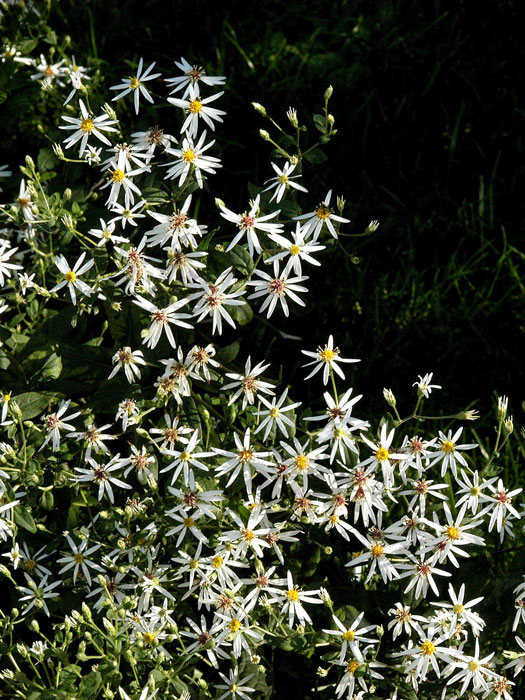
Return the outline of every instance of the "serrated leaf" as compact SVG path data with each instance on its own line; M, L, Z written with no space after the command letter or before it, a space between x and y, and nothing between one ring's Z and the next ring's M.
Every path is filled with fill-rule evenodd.
M14 520L16 524L34 534L37 530L36 524L30 512L26 508L19 506L15 506L14 513Z

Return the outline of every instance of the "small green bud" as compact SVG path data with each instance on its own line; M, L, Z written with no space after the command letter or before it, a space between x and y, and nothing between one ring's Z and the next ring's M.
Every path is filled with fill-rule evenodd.
M395 407L396 405L396 400L395 396L391 390L389 389L383 388L383 393L385 400L390 406Z
M252 105L255 110L259 113L265 117L267 113L265 107L259 103L255 102L252 102Z
M330 85L326 90L324 94L324 97L325 101L328 101L331 97L333 93L333 87Z
M28 168L34 169L35 166L34 161L30 155L26 155L25 161Z
M66 201L70 199L71 199L72 194L72 190L70 188L66 188L63 195L63 199Z
M263 140L270 140L270 136L268 132L266 130L262 130L262 128L259 132L260 135Z

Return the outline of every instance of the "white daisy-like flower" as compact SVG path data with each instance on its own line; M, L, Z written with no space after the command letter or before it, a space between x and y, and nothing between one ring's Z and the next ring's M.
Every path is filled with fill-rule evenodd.
M278 400L275 396L270 403L264 396L259 396L259 400L266 408L266 410L258 411L253 415L264 418L254 432L256 434L264 429L263 441L266 441L274 425L286 438L289 432L294 430L295 424L290 418L283 414L293 410L302 404L299 401L285 406L283 405L288 395L288 388L286 388Z
M361 612L348 628L336 615L331 615L336 626L336 629L323 629L323 632L332 636L340 637L342 646L338 661L340 663L344 660L347 654L347 650L360 662L364 661L359 645L360 642L370 642L374 643L378 642L378 638L370 638L365 635L372 630L376 630L376 625L371 625L360 628L359 627L365 612Z
M64 142L64 147L69 148L80 141L79 157L81 157L86 149L88 140L91 134L105 144L111 146L111 141L101 132L116 132L117 130L113 125L118 123L116 119L112 119L105 113L97 117L92 117L88 111L83 101L80 98L79 102L80 112L80 116L76 118L65 116L60 117L69 124L65 126L59 126L60 129L73 131Z
M114 221L107 223L100 217L100 228L91 228L88 232L89 235L94 236L99 239L97 246L98 247L105 245L109 242L127 243L129 242L127 238L122 236L114 235L115 227Z
M0 287L4 286L6 279L11 277L12 270L23 269L23 266L9 261L11 257L17 252L18 248L12 248L8 240L0 240Z
M91 581L90 568L98 572L103 573L104 569L97 563L88 559L89 555L98 550L103 545L97 544L88 549L88 538L84 539L78 547L68 533L66 538L72 551L72 553L57 559L57 563L63 563L64 565L59 571L60 574L73 569L73 582L75 585L79 572L83 575L89 585L91 586Z
M185 99L190 93L190 87L193 86L196 92L198 91L197 83L201 82L207 86L223 85L226 79L225 76L208 76L203 68L196 65L192 65L185 59L181 57L180 62L175 61L175 65L183 72L183 76L177 76L173 78L166 79L166 83L169 87L173 88L170 94L173 94L183 89L185 89L181 99Z
M294 217L294 220L304 221L303 228L308 234L313 236L314 243L318 239L324 224L327 227L330 233L334 238L338 237L337 232L332 222L348 223L350 220L334 214L330 206L332 191L331 189L327 194L324 201L319 205L315 211L302 215Z
M136 75L128 78L123 79L123 82L108 89L112 90L121 91L111 100L114 101L120 99L133 92L135 111L137 115L139 111L140 94L148 101L153 104L154 101L143 83L160 77L160 73L150 74L155 65L154 61L147 69L143 71L143 59L141 58L139 62Z
M188 211L191 204L192 195L189 195L185 200L181 208L177 208L170 214L165 214L149 211L147 213L159 223L153 229L146 231L145 235L148 239L149 244L163 246L167 243L173 248L180 251L184 247L197 248L198 243L196 238L200 238L206 232L207 226L203 225L198 225L196 220L192 218L188 215Z
M184 137L180 148L167 148L166 153L176 157L176 161L164 165L169 168L164 179L174 179L179 178L178 185L182 186L190 173L194 174L200 188L203 188L203 173L215 174L217 168L223 167L219 159L215 157L203 154L216 142L213 140L205 145L206 134L205 130L195 144L192 136L188 135Z
M280 245L284 250L266 259L265 262L269 263L289 256L284 272L285 275L292 267L296 275L302 275L302 270L301 261L305 261L316 266L322 265L310 253L316 252L325 249L325 246L312 244L306 241L306 233L301 227L299 221L296 227L296 231L292 233L292 242L277 233L270 233L269 238Z
M255 270L254 274L260 277L260 280L250 280L246 284L254 287L255 291L247 297L248 299L257 298L267 295L266 298L260 308L261 313L267 310L267 318L270 318L278 302L279 302L286 317L290 316L286 297L288 297L301 306L305 306L305 302L298 296L297 292L308 292L307 288L297 283L310 279L307 276L289 277L287 272L280 273L279 268L279 261L275 260L273 264L273 276L261 270Z
M29 586L17 586L17 589L26 595L21 596L19 600L23 602L29 601L23 611L23 615L27 615L32 608L42 609L49 618L50 612L45 599L50 599L58 597L61 594L54 589L62 584L62 580L52 581L54 582L47 585L48 575L45 575L38 584L32 578L26 574L26 580Z
M57 85L64 87L65 83L61 80L67 73L67 68L62 66L65 62L64 59L54 64L50 64L45 57L44 54L40 54L40 62L35 62L35 67L38 73L31 75L31 80L42 80L51 82L56 81Z
M272 162L271 165L276 174L276 177L271 178L264 183L272 183L262 191L264 192L276 189L270 201L276 200L277 204L281 201L286 191L291 188L304 192L309 192L306 188L293 181L301 175L291 176L291 174L296 168L298 163L286 162L282 169Z
M219 690L225 689L225 692L216 700L223 700L229 696L232 700L236 700L238 696L242 700L249 700L249 695L246 694L255 692L255 689L245 685L248 682L253 678L253 674L252 674L239 678L238 666L234 669L230 669L229 674L229 678L222 673L219 673L224 682L223 684L216 684L216 688Z
M20 184L19 193L15 203L19 210L21 211L26 222L33 222L36 218L36 216L32 209L33 205L31 194L28 187L26 187L25 179L22 177Z
M70 421L79 416L82 413L79 411L67 416L64 415L68 409L71 402L72 401L68 400L60 403L58 411L44 417L44 424L47 431L47 435L38 451L42 450L51 439L52 443L52 447L53 451L58 451L60 444L60 430L65 429L70 430L74 430L74 426L65 421Z
M205 98L200 97L198 87L194 84L189 86L187 95L187 99L175 98L167 98L167 101L174 105L183 109L187 115L185 120L181 128L181 133L186 132L191 139L198 134L199 122L200 118L206 123L211 130L215 130L215 125L214 121L223 122L222 116L227 112L208 106L209 104L223 95L223 91L217 93Z
M190 319L192 314L184 313L178 313L178 310L188 302L188 299L179 300L164 308L159 308L154 304L137 294L137 299L132 302L150 313L152 323L143 340L147 347L154 348L159 343L163 328L170 343L173 348L177 347L170 324L189 329L194 327L182 319Z
M237 298L243 295L244 291L229 292L225 291L238 280L232 275L232 266L222 272L214 282L209 282L199 277L195 281L186 284L187 289L200 289L197 293L191 294L187 297L187 301L198 300L193 310L193 315L197 317L197 323L207 316L212 316L212 334L216 333L222 334L222 318L235 329L235 322L224 306L241 306L246 303L244 299Z
M439 385L435 385L431 384L433 373L428 373L423 376L418 375L420 381L414 382L412 386L417 386L418 390L418 395L423 397L428 398L433 388L434 389L439 389L443 388Z
M118 214L110 220L110 224L119 221L123 229L128 222L132 226L137 226L137 219L145 218L145 214L141 213L146 202L144 200L135 204L130 208L128 204L123 205L116 202L113 203L111 211Z
M111 503L114 503L114 495L112 485L126 489L131 489L132 487L119 479L112 475L112 472L122 469L123 465L118 453L106 464L99 464L91 457L86 460L86 464L90 465L90 468L75 467L75 471L79 474L71 480L77 483L88 482L93 482L99 486L97 498L99 502L106 493Z
M288 615L288 621L289 627L293 627L296 616L300 624L311 623L311 618L303 606L304 602L316 604L323 604L322 600L319 596L319 589L308 591L302 591L293 581L292 575L290 571L287 572L287 584L288 590L278 594L267 602L271 603L275 602L284 603L281 611L283 615Z
M112 361L115 365L115 366L108 378L109 379L113 378L120 369L124 369L125 374L127 379L130 384L136 380L134 379L140 380L141 374L137 365L145 365L146 363L143 356L143 352L139 350L132 351L130 347L126 346L117 351L113 356Z
M461 453L464 450L470 450L478 447L478 443L457 445L457 442L463 431L463 427L460 427L453 435L451 428L446 435L441 431L439 431L439 438L441 442L439 449L435 452L430 465L431 466L440 461L442 462L441 467L441 476L443 478L449 466L455 478L457 478L457 462L466 468L467 462Z
M176 140L174 136L164 133L164 130L154 125L144 132L136 132L131 135L132 138L136 147L142 150L146 150L149 154L153 154L157 146L161 146L167 149Z
M76 294L75 289L78 289L83 295L89 296L95 293L94 289L78 278L90 269L94 264L94 260L92 259L83 264L86 254L84 251L78 259L73 268L71 268L64 256L60 255L55 257L55 264L63 275L64 279L49 291L52 293L67 285L71 298L73 304L76 305Z
M262 250L256 231L260 231L269 234L282 232L283 225L279 223L268 223L269 220L278 216L280 210L261 216L256 216L259 209L260 201L260 195L257 195L249 211L241 214L237 214L226 208L220 199L215 201L221 210L221 216L238 226L239 231L228 246L226 252L230 251L243 237L246 233L250 255L254 257L254 250L260 254Z
M274 385L263 381L257 378L271 365L260 362L251 369L251 356L249 356L246 361L244 374L234 373L227 373L224 375L234 381L223 386L220 390L227 391L231 389L235 389L234 393L229 400L228 405L232 404L242 395L244 395L242 406L244 410L248 404L254 403L257 392L273 395L273 391Z
M327 385L331 370L335 371L340 377L344 379L345 375L336 363L339 362L353 363L361 361L358 359L349 359L341 358L339 348L333 346L333 336L330 335L327 344L323 347L319 346L316 352L301 350L301 352L309 357L314 358L313 361L306 363L303 367L314 365L312 372L305 379L309 379L323 368L323 383Z

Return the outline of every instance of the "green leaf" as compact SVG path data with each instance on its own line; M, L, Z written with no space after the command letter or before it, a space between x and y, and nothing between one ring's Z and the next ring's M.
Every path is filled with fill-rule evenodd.
M305 160L312 164L319 164L324 162L328 159L324 152L317 148L304 155Z
M217 352L216 359L225 364L229 364L235 359L239 352L240 348L240 341L235 341L229 345L222 348Z
M166 203L170 201L169 194L163 190L159 188L153 187L147 187L142 190L142 198L146 200L149 205L161 205Z
M96 671L91 671L87 676L83 677L79 687L81 698L89 698L94 696L98 691L102 683L102 677L100 672Z
M251 256L245 247L237 245L225 255L229 258L231 265L245 276L250 276L254 268L254 263Z
M246 303L241 306L234 306L227 308L232 318L239 323L240 326L243 326L247 324L252 320L253 316L253 311L248 303Z
M56 165L57 159L53 152L51 148L43 148L39 151L37 159L38 169L42 172L51 171Z
M37 530L36 524L31 514L28 509L19 506L15 506L14 513L14 520L16 524L34 534Z
M52 353L48 358L42 367L39 371L34 378L43 381L52 379L56 379L60 376L62 369L62 360L56 353Z
M23 420L28 420L33 418L40 414L49 404L54 397L54 393L46 392L39 393L35 392L26 392L13 398L21 409Z
M315 114L313 117L313 121L315 125L315 126L322 134L326 133L327 127L327 125L326 120L324 116L319 114Z

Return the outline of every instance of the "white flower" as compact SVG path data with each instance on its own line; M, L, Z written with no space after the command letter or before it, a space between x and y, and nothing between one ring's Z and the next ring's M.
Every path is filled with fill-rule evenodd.
M336 363L339 362L353 363L361 361L358 359L346 359L339 357L340 352L339 348L333 346L333 336L330 334L327 345L323 347L319 346L316 352L301 350L302 353L315 359L312 361L302 366L305 367L314 365L314 370L305 378L308 379L315 375L323 367L323 382L326 386L331 370L335 371L340 377L344 379L345 375Z
M333 630L323 629L323 632L330 635L340 637L342 642L342 646L338 661L339 664L345 659L347 652L348 648L352 655L360 662L365 661L359 647L359 642L378 642L377 638L371 638L364 636L369 632L376 629L376 625L371 625L359 628L360 623L364 615L362 611L349 627L346 627L336 615L332 615L332 617L337 629Z
M403 630L409 637L414 629L422 638L423 634L423 630L419 623L420 622L425 624L427 620L425 617L411 613L409 606L403 606L400 602L396 602L394 608L389 609L388 614L395 618L388 623L388 629L393 629L392 636L394 640L399 636Z
M64 141L64 147L69 148L80 141L79 157L82 157L87 145L90 135L94 136L105 144L111 146L111 142L108 139L102 132L115 132L118 130L112 125L118 123L117 120L111 119L106 113L94 118L90 115L82 100L80 98L79 103L81 113L79 117L75 118L66 116L61 117L64 121L68 122L68 126L58 126L61 129L74 131Z
M160 260L146 255L143 252L146 246L146 239L144 236L137 247L132 245L128 251L115 245L115 252L126 259L126 264L117 272L113 274L113 277L122 276L122 279L117 282L116 287L127 281L125 289L127 294L135 294L136 288L140 285L148 293L153 294L155 290L155 284L151 278L163 279L165 276L165 271L154 267L149 261L154 262L160 262Z
M290 176L297 166L297 163L286 162L282 170L276 164L272 162L271 165L273 169L276 173L276 177L271 178L264 183L270 182L271 184L263 190L263 192L275 189L275 191L270 201L276 200L278 204L283 197L287 189L292 188L300 191L307 192L308 190L304 187L292 181L300 175Z
M289 570L287 573L287 582L288 590L283 593L279 593L274 597L269 599L269 603L277 602L284 603L282 610L283 615L288 614L288 621L289 627L293 627L296 616L301 625L307 622L311 624L311 619L302 604L304 602L316 604L321 604L324 602L319 598L319 589L303 592L293 581L292 575Z
M502 479L499 479L496 487L492 484L486 484L493 494L482 495L482 499L484 503L489 503L489 505L482 513L491 512L488 530L490 533L495 526L497 531L501 532L506 518L510 516L520 519L519 513L512 504L513 497L522 492L523 488L519 488L509 491L504 487Z
M180 62L175 61L175 65L183 72L182 76L166 79L166 84L172 88L170 95L185 88L182 98L185 99L190 93L190 88L192 85L197 93L197 84L199 81L209 86L220 85L224 84L226 79L224 76L210 76L206 75L206 71L201 67L196 65L192 65L181 56Z
M432 385L430 382L432 381L433 373L428 373L423 376L418 375L420 381L414 382L412 386L418 386L418 395L428 398L433 388L434 389L439 389L443 388L439 385Z
M187 96L188 99L172 98L167 98L167 101L174 105L183 109L187 116L181 128L181 133L186 132L191 139L197 135L200 117L213 131L215 128L214 120L219 122L223 121L222 117L226 112L208 106L210 102L214 101L223 95L223 91L217 93L206 98L201 98L198 89L195 85L190 85Z
M98 428L93 424L90 424L85 431L80 431L67 434L67 437L71 437L80 440L84 440L87 444L85 456L85 460L89 459L92 449L97 454L101 451L107 455L109 451L103 441L116 439L116 436L108 434L102 432L112 424L106 424Z
M226 292L237 280L232 273L232 268L230 267L223 271L213 283L200 278L185 285L189 289L199 289L199 292L189 295L188 301L199 299L193 310L193 315L198 317L197 323L209 315L212 317L212 335L217 330L220 335L222 331L222 318L235 329L235 322L224 306L241 306L246 303L244 299L238 299L244 291Z
M55 256L55 264L63 275L64 279L49 291L54 292L67 285L71 298L73 304L76 304L76 295L75 288L84 294L88 296L94 293L94 289L78 278L90 269L94 264L94 260L89 260L84 264L82 264L87 253L83 252L72 269L63 255Z
M450 638L454 635L458 624L468 623L472 628L474 635L479 636L485 624L479 614L469 609L481 601L484 597L478 597L466 603L464 602L465 588L465 584L462 584L458 595L457 596L451 583L448 589L452 603L431 603L431 605L442 608L448 613L449 617L450 633Z
M151 319L152 323L143 340L147 347L154 348L159 343L163 328L172 347L176 349L176 342L169 324L173 324L185 328L190 329L194 327L181 319L191 318L191 315L186 313L178 313L178 309L185 305L188 301L188 299L179 300L164 308L159 308L154 304L137 294L137 299L132 302L147 311L151 314Z
M494 652L481 659L479 657L479 640L477 637L475 645L475 656L462 656L456 661L452 661L451 667L460 671L447 681L447 686L459 680L463 680L459 695L463 695L472 680L472 690L475 694L481 690L490 691L485 677L497 678L498 674L493 670L488 667L488 663L494 655Z
M106 465L99 464L92 458L87 459L86 462L92 468L75 467L75 471L79 474L71 480L78 483L85 482L93 482L99 486L97 498L100 502L105 492L111 503L114 503L114 497L112 484L120 488L131 489L132 487L111 475L111 473L122 468L122 460L119 459L120 455L116 454Z
M296 275L301 275L302 272L301 261L304 260L316 266L320 266L322 264L309 254L325 249L325 246L315 244L306 242L305 238L306 234L301 228L300 224L297 223L296 231L292 233L293 240L291 241L276 233L270 233L269 238L279 244L284 250L266 259L265 262L269 263L275 260L279 260L289 255L284 272L285 275L292 267Z
M247 693L255 692L255 689L244 685L253 677L253 673L240 679L238 675L238 667L229 671L229 677L228 677L221 673L219 674L225 683L216 685L216 689L226 689L226 692L221 695L217 700L223 700L230 695L231 700L236 700L237 696L243 700L249 700Z
M265 442L274 425L279 429L282 434L286 437L288 436L288 430L286 426L292 431L295 427L295 423L289 418L283 414L296 408L301 405L301 402L292 403L283 407L285 401L288 393L288 388L286 388L279 399L274 397L271 403L261 395L259 399L268 410L256 411L254 416L264 416L264 418L254 432L255 434L265 429L263 440Z
M62 584L62 580L57 580L50 584L47 584L48 575L45 576L38 584L26 574L26 580L29 587L17 586L18 590L26 594L20 598L20 601L30 601L28 605L24 608L23 614L26 615L34 606L37 610L42 609L48 617L51 616L45 599L57 598L60 594L53 589Z
M153 154L157 146L163 146L164 148L168 148L172 142L176 142L175 137L164 133L163 129L159 128L157 125L144 132L136 132L131 135L136 147L142 150L147 150L148 154Z
M431 561L426 561L423 554L419 559L410 554L412 563L408 564L398 564L399 568L408 570L399 576L399 578L404 578L412 575L412 578L404 592L407 593L415 587L415 597L419 599L420 597L426 598L429 586L429 584L436 596L440 594L433 577L434 574L451 577L451 574L441 569L436 568Z
M192 137L188 135L184 137L181 148L177 149L167 148L165 153L176 156L176 161L164 165L169 168L164 179L172 179L179 178L178 185L182 186L190 173L194 174L200 188L203 188L203 179L202 172L211 174L215 174L217 168L222 167L219 159L213 156L203 155L205 151L215 144L214 140L205 145L206 131L204 131L199 138L198 142L194 142Z
M75 584L79 572L81 572L90 586L91 584L91 578L89 568L99 572L104 572L103 568L98 564L88 559L88 556L99 549L103 545L97 544L88 549L88 539L84 539L78 547L69 535L65 536L73 553L57 559L57 563L62 563L65 565L60 569L59 574L66 572L73 568L73 583Z
M60 429L74 430L74 426L66 422L72 420L80 415L80 411L74 413L64 417L64 413L68 410L71 400L60 402L59 410L55 413L47 415L44 419L44 423L47 430L47 435L38 451L42 450L49 441L52 440L52 447L53 451L58 451L60 444Z
M477 443L460 445L456 444L463 431L463 427L460 427L452 436L452 430L449 430L447 436L439 430L439 438L441 442L440 448L436 453L430 464L431 467L436 463L442 460L441 471L441 478L445 475L448 467L450 467L455 478L457 478L457 466L456 461L466 468L467 462L459 451L473 449L477 447Z
M337 232L332 222L335 221L348 224L349 220L340 216L333 214L333 210L329 206L332 193L330 189L324 201L319 205L315 211L302 215L294 217L294 220L305 221L303 225L303 230L313 237L314 243L318 238L323 226L326 225L331 235L337 239Z
M406 671L415 670L417 678L421 680L425 679L428 673L429 665L431 665L439 678L441 676L438 659L450 663L454 657L463 656L459 650L440 645L447 640L445 636L434 638L432 634L427 637L421 639L419 645L394 654L396 656L411 656L415 657L406 667Z
M390 447L394 437L395 429L392 429L387 435L387 424L382 424L380 439L378 443L374 443L361 433L362 440L374 451L374 455L360 462L357 466L364 467L372 464L375 470L381 465L384 482L386 486L391 487L394 485L394 464L389 460L404 460L404 455L400 453L390 452Z
M149 171L150 166L142 166L133 170L126 169L127 155L125 151L121 150L116 161L111 162L112 169L109 170L110 179L101 189L111 186L110 192L105 205L116 205L119 195L122 186L125 192L125 202L126 208L135 201L133 192L141 197L141 190L133 183L133 178L145 171ZM142 200L141 205L147 203Z
M160 223L152 229L145 232L145 236L149 239L149 243L154 246L157 245L163 246L167 242L173 248L180 251L184 247L197 248L197 242L196 237L201 237L206 232L207 226L203 225L199 226L196 220L189 217L188 212L193 195L189 195L185 200L182 207L174 210L173 214L164 214L148 211L150 216Z
M35 285L34 281L35 273L29 275L26 273L18 274L18 278L19 284L22 291L24 297L27 291L27 290L34 287Z
M229 252L241 239L246 233L250 255L254 257L254 250L258 253L263 252L256 231L258 230L268 234L273 233L279 233L282 229L283 225L278 223L267 223L269 219L276 217L280 212L280 210L261 216L256 216L259 209L260 195L258 195L253 202L250 210L241 214L237 214L226 208L222 202L218 200L216 202L221 210L221 216L231 222L236 224L239 230L225 251Z
M272 384L256 378L269 367L269 364L259 363L252 369L251 366L251 355L246 361L244 374L232 373L227 373L224 375L234 381L220 388L224 391L235 388L236 390L229 400L228 405L232 404L244 393L242 406L244 410L248 404L253 404L258 391L267 394L273 395L274 393Z
M38 73L31 75L31 80L38 80L42 79L46 81L52 81L56 80L57 85L63 86L66 84L60 79L68 73L66 67L62 67L65 61L62 60L54 64L49 64L43 54L40 54L40 61L38 64L35 60L35 67Z
M110 241L112 242L127 243L128 241L127 237L113 235L115 229L115 225L114 221L107 223L100 217L100 229L93 228L88 231L89 235L93 235L100 239L97 244L98 247L106 244Z
M305 302L298 296L296 292L308 292L307 288L297 283L307 280L308 276L292 277L288 278L288 274L285 270L282 274L279 271L279 261L275 260L273 264L273 276L261 270L255 270L255 274L261 278L260 280L250 280L246 284L254 287L256 291L247 297L248 299L257 298L268 295L259 309L261 313L267 310L267 318L270 318L278 302L280 302L283 312L287 318L289 315L289 310L286 298L287 296L301 306L305 306Z
M15 254L18 248L11 248L9 241L5 240L0 240L0 287L3 287L5 283L5 279L11 277L11 270L19 269L23 269L23 266L9 262L10 257Z
M33 204L30 192L25 183L25 179L21 179L18 197L15 203L16 205L23 214L24 218L27 222L31 222L35 220L35 215L32 210L32 204Z
M143 352L139 350L132 351L130 347L126 346L117 351L112 358L112 362L116 365L110 374L108 378L109 379L113 378L119 370L123 368L127 379L130 384L141 378L141 374L137 365L145 365L146 363L143 356Z
M136 75L132 77L123 79L123 82L108 89L120 91L112 100L113 102L133 92L135 111L138 115L139 109L140 93L152 104L154 101L143 84L144 82L158 78L161 74L160 73L150 74L155 65L155 61L143 72L143 59L141 58L139 62Z

